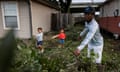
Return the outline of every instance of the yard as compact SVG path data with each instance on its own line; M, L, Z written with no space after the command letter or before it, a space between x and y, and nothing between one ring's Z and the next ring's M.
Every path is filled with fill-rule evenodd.
M18 45L17 46L15 57L14 61L12 63L11 72L97 72L96 64L95 64L91 61L94 59L88 59L86 58L87 52L87 48L84 48L79 57L76 58L71 51L74 51L76 48L80 43L81 42L77 40L79 33L80 32L82 31L83 27L82 25L79 25L75 26L71 26L66 29L66 32L67 38L65 42L65 46L64 48L60 48L58 47L58 43L57 39L53 39L53 40L50 39L52 35L59 33L57 32L51 32L45 33L45 37L43 47L44 45L45 51L43 54L39 54L38 51L39 50L35 48L35 40L34 38L30 40L26 41L22 40L17 40ZM114 40L114 38L109 35L105 33L102 33L102 34L104 38L104 44L103 57L102 61L104 72L120 72L120 53L120 40ZM79 60L79 61L77 60L78 58ZM94 55L93 53L92 55Z

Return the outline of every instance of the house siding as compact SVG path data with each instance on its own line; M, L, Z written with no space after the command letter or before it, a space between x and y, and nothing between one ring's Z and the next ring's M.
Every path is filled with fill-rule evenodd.
M102 6L101 7L100 9L101 15L99 16L104 17L109 17L114 16L114 11L117 9L119 9L119 17L120 15L120 0L115 0L111 2Z
M15 30L15 34L17 38L19 38L26 39L31 38L30 32L31 34L30 29L29 16L29 11L27 2L21 1L16 3L18 3L18 11L19 15L17 16L19 16L19 20L20 28L19 30ZM0 4L0 37L3 37L4 35L8 30L5 30L3 25L2 14L1 1Z
M31 34L30 30L31 32L30 27L30 22L29 11L29 7L27 3L28 2L19 2L19 12L20 26L20 30L17 31L17 37L22 38L26 38L24 39L31 38Z
M100 10L101 13L100 17L101 17L99 21L100 23L101 28L102 28L114 34L119 34L120 36L120 0L115 0L113 1L112 1L102 6ZM114 16L114 12L117 8L119 11L119 15L116 17Z
M1 2L0 3L0 38L4 36L3 35L5 34L6 31L2 28L4 28L3 24L2 13Z
M53 13L57 13L58 11L52 8L46 6L38 3L37 2L33 2L32 0L31 4L32 18L32 23L33 31L33 35L36 35L37 33L37 29L38 27L42 27L44 32L46 32L50 31L51 27L51 14Z

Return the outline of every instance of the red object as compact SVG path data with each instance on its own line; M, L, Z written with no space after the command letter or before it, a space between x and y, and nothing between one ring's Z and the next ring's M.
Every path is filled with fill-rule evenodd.
M116 17L103 17L99 19L99 21L100 27L114 34L119 34L120 36L120 16Z
M60 33L58 37L60 39L65 39L66 37L65 33Z

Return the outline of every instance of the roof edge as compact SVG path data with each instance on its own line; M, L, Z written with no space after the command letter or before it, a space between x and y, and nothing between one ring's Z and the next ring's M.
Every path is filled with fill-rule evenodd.
M52 2L50 2L46 0L30 0L36 2L49 7L52 8L57 9L55 10L60 10L59 6L56 4Z
M102 4L101 3L100 7L112 2L113 1L115 0L107 0Z

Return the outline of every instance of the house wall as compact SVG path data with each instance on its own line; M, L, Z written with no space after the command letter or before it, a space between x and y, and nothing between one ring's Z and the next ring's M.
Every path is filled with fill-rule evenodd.
M4 28L3 24L2 13L1 2L0 3L0 38L4 36L3 35L5 34L6 31L2 28Z
M119 9L119 17L120 15L120 0L113 0L112 2L108 3L107 4L102 6L100 10L101 11L101 15L99 16L104 17L109 17L114 16L114 11L117 9Z
M114 34L119 34L120 36L120 0L113 0L115 1L111 1L111 2L106 4L102 6L100 12L101 10L101 14L100 17L101 17L99 21L99 23L101 27L102 28ZM117 8L119 10L119 14L116 18L114 15L114 12Z
M42 27L44 32L46 32L50 31L51 27L51 14L53 13L57 13L58 11L49 7L46 6L36 2L34 2L32 0L31 4L32 18L32 23L33 31L33 35L36 35L37 33L37 29L38 27Z
M20 29L19 30L15 30L15 33L16 37L20 38L25 39L31 38L30 26L29 19L29 13L28 4L26 2L20 1L22 2L18 2L18 9L19 17ZM4 37L2 36L9 30L5 30L3 24L2 15L1 2L0 3L0 37Z

